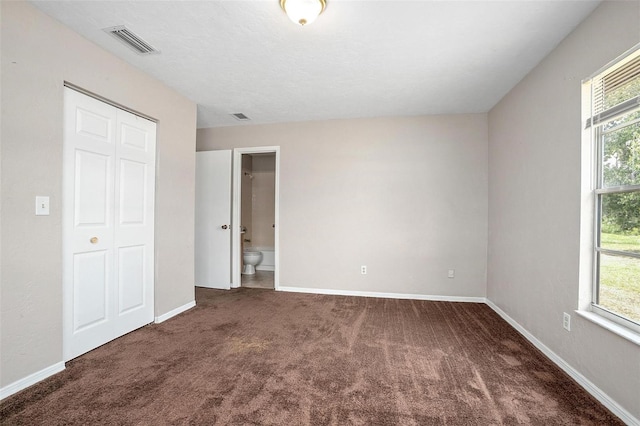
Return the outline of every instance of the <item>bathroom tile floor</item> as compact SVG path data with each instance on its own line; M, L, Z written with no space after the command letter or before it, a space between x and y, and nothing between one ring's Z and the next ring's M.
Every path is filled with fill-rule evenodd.
M241 275L241 287L252 288L274 289L274 272L270 271L257 271L254 275Z

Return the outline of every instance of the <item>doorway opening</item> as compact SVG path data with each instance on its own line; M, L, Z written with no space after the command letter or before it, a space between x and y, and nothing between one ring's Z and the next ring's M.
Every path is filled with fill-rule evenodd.
M258 148L238 148L234 150L233 221L232 250L232 287L264 288L277 290L279 286L279 235L278 228L279 182L279 147L260 147Z

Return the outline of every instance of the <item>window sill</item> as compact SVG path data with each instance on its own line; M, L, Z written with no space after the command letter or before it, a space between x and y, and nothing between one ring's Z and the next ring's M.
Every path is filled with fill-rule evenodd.
M577 310L575 312L580 316L602 327L635 344L640 346L640 334L637 333L625 327L603 317L591 311Z

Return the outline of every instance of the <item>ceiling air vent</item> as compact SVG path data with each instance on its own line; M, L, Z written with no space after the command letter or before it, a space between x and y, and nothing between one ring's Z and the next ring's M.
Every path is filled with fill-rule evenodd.
M106 32L112 35L140 54L147 54L158 53L160 52L147 42L127 28L123 25L102 29Z
M242 113L234 113L230 115L234 116L237 120L242 121L248 121L251 119L244 114Z

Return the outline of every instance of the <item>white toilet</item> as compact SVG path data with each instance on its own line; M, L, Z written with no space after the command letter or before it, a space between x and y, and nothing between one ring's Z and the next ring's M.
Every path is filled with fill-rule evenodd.
M261 251L251 248L246 248L243 252L243 263L244 265L242 273L246 275L251 275L255 274L255 266L261 262L263 256Z

